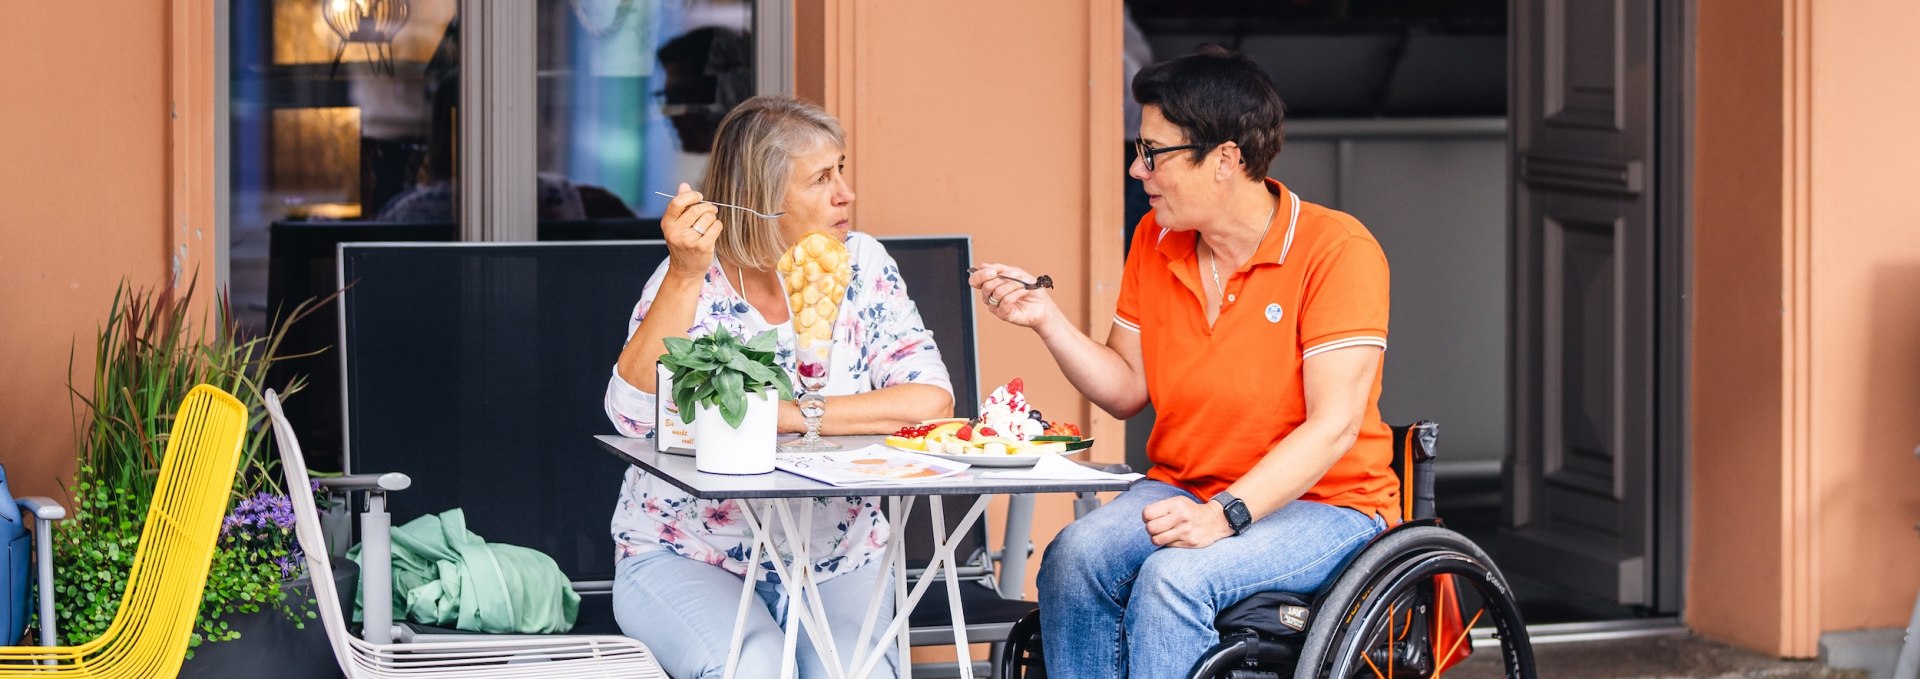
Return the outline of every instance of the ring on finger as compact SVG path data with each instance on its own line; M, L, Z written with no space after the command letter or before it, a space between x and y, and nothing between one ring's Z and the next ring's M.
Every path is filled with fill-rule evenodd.
M1001 301L991 296L988 296L986 300L989 306L998 307Z
M708 227L704 226L694 226L690 228L698 235L704 236L708 229Z

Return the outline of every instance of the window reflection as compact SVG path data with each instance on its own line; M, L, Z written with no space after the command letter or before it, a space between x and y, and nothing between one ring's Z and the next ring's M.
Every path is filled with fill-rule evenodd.
M302 224L365 219L382 213L395 198L431 184L452 187L456 172L449 161L455 124L450 112L436 106L446 82L457 81L458 0L410 0L392 3L345 0L330 5L316 0L232 0L230 4L229 233L230 288L237 318L248 327L261 327L274 303L270 288L314 290L326 281L293 281L307 273L272 263L274 233ZM359 30L348 40L327 22L331 5L387 12L379 30ZM404 5L404 22L394 20L394 9ZM434 221L451 222L452 214L436 214Z
M657 218L667 201L653 191L671 192L682 181L697 186L703 177L715 127L727 111L753 94L752 4L742 1L539 0L539 164L545 194L548 183L559 179L579 192L591 218L596 202L611 210L615 201L641 218Z

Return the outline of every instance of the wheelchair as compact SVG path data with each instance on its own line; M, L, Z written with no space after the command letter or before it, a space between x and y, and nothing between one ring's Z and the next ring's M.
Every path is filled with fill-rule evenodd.
M1215 617L1221 640L1195 661L1189 679L1277 679L1286 675L1305 679L1367 677L1437 677L1472 653L1496 653L1506 678L1531 679L1536 676L1530 641L1507 582L1483 550L1464 536L1444 527L1434 510L1433 469L1438 426L1429 420L1394 429L1393 470L1401 482L1404 521L1368 542L1323 591L1305 594L1277 592L1260 593L1229 607ZM1045 679L1038 609L1015 624L998 660L996 675L1011 679ZM1469 630L1479 625L1488 628L1499 649L1474 649Z

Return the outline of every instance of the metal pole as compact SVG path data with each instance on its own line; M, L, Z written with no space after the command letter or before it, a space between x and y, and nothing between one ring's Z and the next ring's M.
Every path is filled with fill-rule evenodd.
M391 644L393 638L392 587L390 517L385 508L384 493L371 491L366 497L366 509L362 516L362 605L364 613L363 638L372 644Z
M38 565L38 586L40 642L42 646L52 647L57 645L54 614L52 523L49 519L39 518L35 520L35 536L40 557ZM54 664L54 660L46 660L43 664Z
M998 582L998 589L1002 597L1013 599L1022 599L1029 561L1030 538L1035 499L1031 494L1009 496Z

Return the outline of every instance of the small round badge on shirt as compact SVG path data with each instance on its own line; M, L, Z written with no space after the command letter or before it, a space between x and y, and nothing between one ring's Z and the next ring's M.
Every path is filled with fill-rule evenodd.
M1276 303L1270 303L1265 309L1265 317L1271 323L1278 323L1281 319L1283 315L1282 307Z

